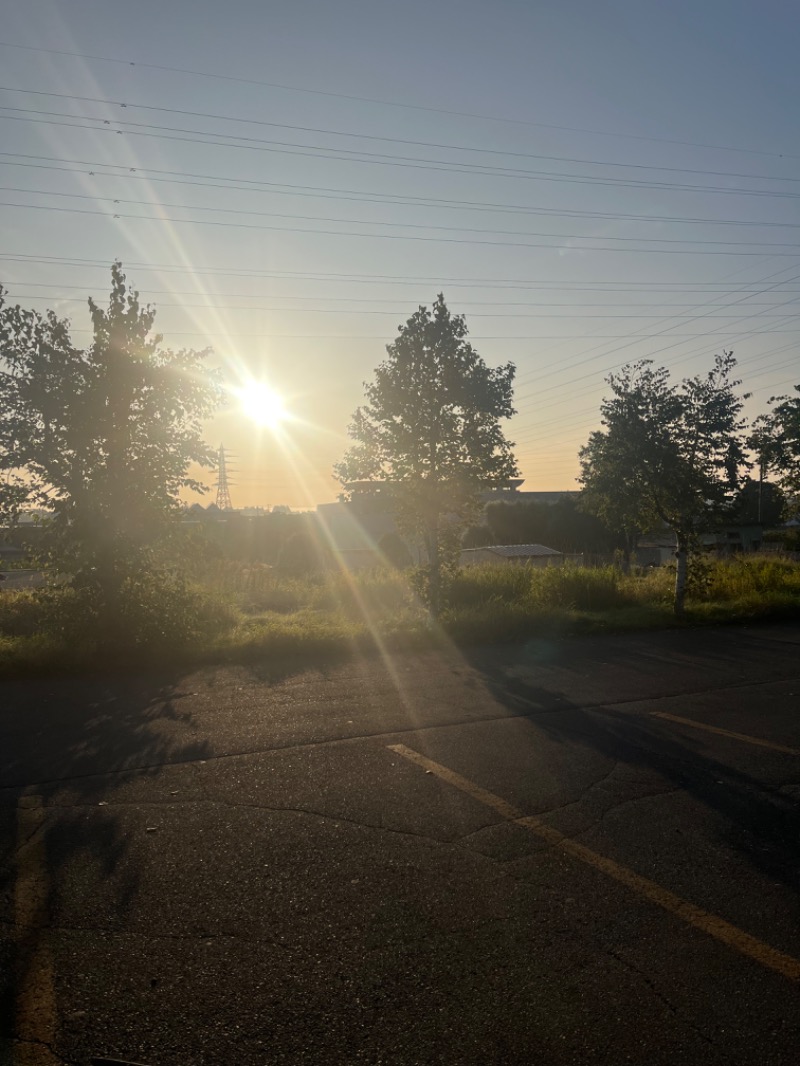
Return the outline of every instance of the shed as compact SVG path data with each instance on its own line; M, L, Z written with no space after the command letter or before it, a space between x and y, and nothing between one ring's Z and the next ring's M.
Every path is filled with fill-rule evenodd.
M542 567L564 564L564 554L541 544L520 544L518 545L495 545L479 548L463 549L460 554L460 562L462 566L486 564L524 565Z

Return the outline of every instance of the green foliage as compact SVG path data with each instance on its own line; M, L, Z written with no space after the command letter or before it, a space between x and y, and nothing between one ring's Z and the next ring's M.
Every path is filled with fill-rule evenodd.
M373 650L428 649L452 641L489 643L610 630L633 630L670 624L671 568L665 567L627 575L610 568L482 566L467 569L453 578L448 601L436 626L415 594L408 574L384 567L356 573L338 571L292 578L266 566L246 567L219 560L207 574L205 588L182 584L130 582L128 611L144 613L130 624L143 638L130 643L124 655L111 658L98 646L97 617L75 587L0 593L0 670L39 673L47 669L74 669L112 664L116 667L163 659L191 662L256 658L277 661L294 652L318 660L320 656ZM800 613L800 564L769 556L749 556L725 561L708 560L706 590L689 598L689 620L692 624L793 615ZM76 621L83 625L76 638Z
M580 454L585 503L615 529L643 531L663 523L673 530L678 543L674 611L682 612L686 590L686 569L691 542L697 533L723 520L740 488L745 463L743 401L734 391L740 383L729 377L736 363L731 352L716 357L713 369L707 375L684 379L678 386L670 385L667 369L654 369L650 361L637 362L608 378L613 397L603 400L601 411L604 429L593 432Z
M461 546L464 549L468 549L489 546L496 542L494 541L492 530L488 524L484 523L483 524L470 526L463 535Z
M525 566L486 565L464 569L454 582L450 592L449 603L452 608L479 607L494 603L524 603L540 608L550 609L573 608L583 610L608 610L633 601L622 589L622 577L614 567L586 568L567 565L542 568Z
M112 266L112 290L106 312L90 299L94 337L88 349L73 346L68 321L7 305L0 291L0 352L7 370L0 377L0 473L25 483L29 502L49 512L47 547L52 564L74 576L85 610L105 616L108 635L132 632L135 639L149 640L149 622L141 634L135 628L145 617L134 609L137 597L149 599L142 575L150 568L154 581L162 582L153 566L168 556L168 535L179 519L179 490L200 487L188 472L191 464L210 465L212 457L202 438L202 422L218 404L218 387L202 365L207 352L162 349L160 336L152 333L155 311L140 304L138 294L128 288L120 263Z
M776 526L782 522L785 517L787 506L786 496L778 484L768 481L761 482L748 477L733 504L732 521L740 524L749 525L759 524L768 527Z
M485 510L485 526L473 527L481 532L472 535L469 545L464 541L464 547L481 546L485 544L509 544L540 543L565 553L594 553L611 552L621 540L596 516L583 509L578 501L568 496L553 503L496 501L488 504Z
M750 444L756 451L766 470L772 470L777 474L781 487L790 499L792 512L796 512L800 506L800 385L795 385L795 392L799 395L774 397L770 399L772 410L757 420Z
M720 561L710 568L707 590L707 598L713 600L730 601L753 595L768 596L772 594L787 594L800 598L800 565L778 557L761 556L749 557L742 556L730 560Z
M400 530L423 538L427 553L427 596L434 614L440 609L442 569L447 563L446 552L456 552L468 517L474 515L478 491L487 485L503 484L517 474L517 465L499 422L515 413L512 404L513 363L491 370L468 342L465 318L450 313L441 294L430 310L421 306L400 330L397 339L386 347L388 356L376 369L374 383L365 385L366 403L356 411L349 432L355 443L335 469L335 474L345 487L352 482L373 481L388 485Z
M178 650L193 644L205 644L218 637L233 624L234 616L230 608L203 589L188 583L177 573L146 571L127 577L122 587L118 608L121 627L126 636L125 649L128 653L144 650L167 652ZM29 637L39 634L62 646L78 645L86 654L105 650L107 646L106 620L92 585L61 584L39 589L0 593L0 634L7 637Z

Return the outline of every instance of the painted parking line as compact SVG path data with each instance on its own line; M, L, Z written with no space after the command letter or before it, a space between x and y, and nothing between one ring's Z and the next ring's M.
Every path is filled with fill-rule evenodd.
M694 905L645 877L573 840L534 816L527 816L506 801L452 770L401 744L387 746L390 750L412 762L491 809L508 821L530 831L544 841L629 888L640 896L678 918L690 926L703 932L741 954L793 981L800 982L800 960L781 952L723 919Z
M18 800L17 815L16 879L14 897L14 938L17 951L14 1016L13 1066L60 1066L61 1062L51 1050L56 1029L56 1011L52 962L48 934L48 900L50 891L43 829L47 812L40 795L24 795Z
M760 738L728 730L665 712L656 711L650 712L650 716L670 721L696 729L782 753L796 756L800 756L800 749L789 747Z

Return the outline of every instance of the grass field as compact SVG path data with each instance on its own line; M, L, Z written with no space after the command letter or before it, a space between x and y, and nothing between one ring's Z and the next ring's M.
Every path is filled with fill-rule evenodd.
M704 560L690 592L685 619L678 623L671 610L673 571L668 567L627 575L614 568L484 566L461 571L450 583L447 606L435 624L415 594L409 575L391 569L290 577L268 568L221 562L204 572L202 585L133 589L131 625L139 635L114 657L103 651L103 662L113 668L132 662L223 662L299 654L310 658L380 648L421 648L450 640L458 644L518 641L538 635L566 635L800 616L800 564L771 555L741 557L723 561ZM67 589L0 592L0 672L8 676L96 667L98 643L82 603Z

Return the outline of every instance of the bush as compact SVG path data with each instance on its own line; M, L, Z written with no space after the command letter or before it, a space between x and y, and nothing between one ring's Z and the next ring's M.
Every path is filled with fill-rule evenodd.
M732 559L718 562L710 571L708 585L708 598L712 600L733 600L754 595L787 594L800 595L800 566L788 560L769 556L741 556Z
M101 648L113 645L128 648L178 648L198 642L209 642L234 623L234 615L230 607L204 590L188 584L180 576L166 572L149 572L130 576L123 584L113 614L103 606L97 587L87 583L77 587L65 584L0 595L0 634L12 637L42 636L68 645Z
M533 568L492 564L486 564L463 569L454 578L449 588L448 605L453 609L480 607L493 603L509 603L526 601L530 593L534 573Z
M623 606L630 602L621 584L619 571L611 566L599 568L586 568L567 565L536 570L532 588L532 594L535 602L542 607L602 611Z

